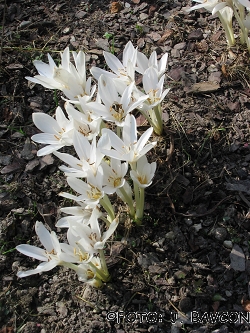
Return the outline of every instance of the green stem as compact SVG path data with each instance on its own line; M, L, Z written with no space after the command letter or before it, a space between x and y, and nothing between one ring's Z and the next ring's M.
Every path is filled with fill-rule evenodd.
M101 215L100 219L105 222L107 227L109 227L110 223L110 222L106 217L102 216Z
M123 187L122 187L119 189L125 200L129 207L130 211L130 214L134 219L135 215L135 210L133 205L133 201L132 199L127 193Z
M159 104L154 107L154 112L156 117L157 123L157 127L156 125L157 129L156 128L155 132L157 135L161 135L162 133L163 128L162 115L161 105Z
M153 122L150 117L145 113L147 112L145 112L141 110L140 109L140 113L145 117L149 124L153 127Z
M135 220L137 225L141 225L144 213L145 194L145 192L144 188L139 188L139 200L138 204L136 201L136 216Z
M116 132L117 130L117 135L120 139L121 137L121 127L119 126L117 126Z
M108 277L110 276L108 270L105 257L104 252L103 250L99 250L100 259L103 270L105 275Z
M233 46L235 43L235 41L232 27L228 25L227 21L225 20L219 11L217 12L219 13L217 13L223 27L225 31L226 36L229 47Z
M108 282L110 278L109 274L107 273L109 272L104 272L100 269L95 266L92 262L90 262L88 263L91 268L92 268L96 275L96 278L101 280L105 282Z
M111 203L107 195L105 194L103 198L100 201L100 203L106 211L111 221L109 222L112 222L115 218L115 214Z

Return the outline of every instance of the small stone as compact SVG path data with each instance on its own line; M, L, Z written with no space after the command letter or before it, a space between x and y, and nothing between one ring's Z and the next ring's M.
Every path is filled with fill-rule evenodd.
M62 32L64 35L65 33L65 35L70 33L71 29L70 27L66 27Z
M236 271L245 271L246 265L245 260L245 256L242 249L236 244L235 244L230 254L230 258L231 262L230 267Z
M217 241L222 241L222 242L226 239L227 235L227 231L226 229L222 227L219 227L215 229L214 235L215 239L219 240Z
M31 160L35 157L34 156L32 152L32 144L29 138L28 137L25 141L25 143L22 151L21 152L21 156L26 160Z
M174 46L174 49L180 50L185 49L186 45L186 42L182 42L177 44Z
M19 26L21 27L19 28L22 28L26 27L32 23L31 21L22 21Z
M10 155L1 155L0 158L0 165L5 165L5 166L10 164L12 159L12 156Z
M171 56L174 58L179 58L180 56L180 51L177 49L172 49L171 52Z
M145 13L141 13L140 15L140 19L141 21L146 20L149 16L149 15Z
M79 10L81 11L79 11L75 14L76 18L80 19L84 18L87 14L86 12Z
M110 48L109 43L107 39L98 38L97 40L96 38L96 47L109 52L110 50Z
M175 235L173 231L171 231L167 233L165 237L167 239L173 240L175 237Z
M203 33L201 29L198 29L193 31L188 35L187 39L190 40L202 40L203 38Z
M228 240L226 240L223 242L223 246L229 249L232 249L233 245L232 241Z

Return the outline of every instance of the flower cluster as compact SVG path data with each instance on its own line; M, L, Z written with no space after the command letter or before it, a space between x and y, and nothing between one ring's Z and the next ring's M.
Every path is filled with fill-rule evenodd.
M207 10L213 14L217 13L220 20L225 31L228 44L230 47L235 45L235 38L234 34L232 21L234 16L237 21L239 25L240 29L240 38L241 44L246 45L250 53L250 38L248 37L250 29L250 0L227 0L223 1L217 0L192 0L199 3L199 4L192 7L187 11L189 12L196 9L203 8Z
M64 94L65 108L57 107L54 117L41 113L33 113L33 122L42 133L33 135L32 140L43 145L36 155L41 156L52 153L66 164L59 167L65 174L72 192L62 192L60 195L76 202L75 206L60 209L66 215L57 222L56 227L67 228L67 243L60 243L55 233L47 230L41 222L36 222L36 232L45 250L27 244L17 245L17 250L26 255L43 261L36 269L18 273L19 277L47 271L58 265L66 266L76 271L80 280L98 287L110 279L105 260L104 250L106 242L114 232L119 222L119 213L117 217L108 195L115 194L127 205L130 216L139 226L143 220L145 188L151 185L156 169L156 162L149 163L146 155L157 143L148 141L154 131L160 135L163 129L162 120L161 102L170 89L163 90L165 68L168 54L165 54L158 62L156 52L151 53L150 59L133 47L132 43L128 42L124 50L122 62L112 54L104 52L104 57L111 71L106 71L96 67L91 69L91 73L98 82L98 89L86 75L85 55L82 51L78 53L72 52L74 63L71 62L69 48L65 49L61 55L61 63L58 67L49 54L49 65L39 61L33 62L39 74L26 79L52 89L60 89ZM136 120L132 112L135 108L139 110L152 126L138 138ZM142 74L143 92L135 85L135 72ZM76 152L72 155L58 150L66 146L72 146Z

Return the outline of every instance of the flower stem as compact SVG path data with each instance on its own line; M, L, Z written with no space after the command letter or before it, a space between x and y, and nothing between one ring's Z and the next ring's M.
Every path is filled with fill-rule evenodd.
M227 40L229 47L233 46L235 44L235 40L233 30L231 24L228 24L227 22L221 14L219 10L218 13L217 13L223 27L225 31Z
M163 130L162 114L161 105L159 104L154 107L154 113L156 117L156 121L157 123L155 127L154 125L154 130L157 135L161 135Z
M137 225L141 225L144 213L145 194L145 192L144 188L139 188L139 200L140 201L136 202L136 212L135 221ZM138 184L137 186L139 187Z
M134 219L135 215L135 210L133 205L133 201L131 197L128 194L122 186L120 189L119 189L125 200L129 207L130 211L131 218L132 216Z
M115 218L115 214L111 203L107 195L105 194L103 198L100 201L100 203L106 211L108 215L108 216L110 219L110 224Z
M104 271L98 268L91 262L88 263L91 268L92 268L96 275L96 278L102 280L104 282L108 282L110 278L110 276L107 270L107 268L106 263L104 258L105 265L106 267L106 271ZM102 263L103 265L103 261L101 261Z
M102 249L100 250L99 251L100 259L101 263L104 273L107 277L107 278L111 278L110 277L107 266L105 257L104 252Z

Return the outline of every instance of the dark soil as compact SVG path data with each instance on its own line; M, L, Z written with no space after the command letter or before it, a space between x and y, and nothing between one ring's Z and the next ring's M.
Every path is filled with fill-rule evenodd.
M84 333L181 332L250 332L250 320L237 320L239 313L249 316L250 306L250 171L250 122L249 55L239 47L228 50L224 34L217 18L202 10L185 14L183 8L192 5L191 1L160 1L129 0L121 3L121 8L107 0L55 1L6 0L0 4L2 39L1 51L0 154L0 270L2 285L0 293L0 333L63 333L80 332ZM68 204L57 193L67 189L64 175L58 169L59 161L53 155L39 158L35 154L40 147L29 139L38 131L32 122L32 112L40 111L53 115L57 104L63 105L59 94L37 85L31 87L25 77L37 74L32 62L36 58L47 62L47 53L59 60L58 52L69 46L71 50L85 50L89 66L105 67L102 52L114 49L117 56L121 55L125 44L130 41L148 56L155 49L159 55L169 52L166 86L172 88L164 102L164 108L169 115L163 138L153 138L158 141L157 148L149 154L151 160L157 162L157 172L152 185L147 191L143 225L139 228L130 223L120 225L114 239L108 243L107 254L112 280L99 291L81 283L72 271L60 267L49 272L21 279L16 276L17 271L35 267L39 263L15 251L17 244L28 243L40 246L34 228L36 219L43 222L49 230L55 230L63 239L64 231L56 230L55 224L60 215L59 208ZM213 321L201 316L207 313L225 314ZM103 36L107 31L115 37L108 39ZM143 126L138 130L143 133Z

